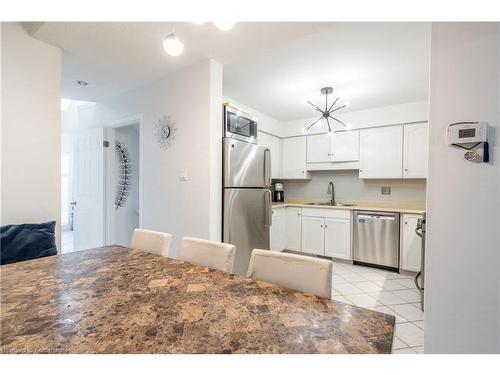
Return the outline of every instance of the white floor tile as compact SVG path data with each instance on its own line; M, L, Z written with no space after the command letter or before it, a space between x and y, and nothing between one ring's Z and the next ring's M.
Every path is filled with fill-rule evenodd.
M346 297L340 295L338 296L334 296L333 295L332 300L339 302L350 304L352 304L353 303L346 298Z
M396 323L395 328L395 336L407 344L412 347L415 346L422 346L424 342L423 343L424 337L424 332L419 328L412 323L409 322L405 323Z
M424 354L424 347L422 346L418 346L420 347L413 347L412 349L418 354Z
M352 284L350 283L341 283L343 284L332 285L335 290L343 295L358 294L362 293L364 292Z
M403 279L399 279L396 281L408 289L416 289L415 283L413 278L407 278Z
M332 291L331 293L332 297L335 296L340 296L341 294L341 293L337 291L333 288L332 287Z
M379 291L381 292L368 293L370 296L376 299L380 302L385 305L396 305L405 303L405 301L391 292L389 291Z
M403 304L399 305L395 305L389 307L403 317L410 321L423 321L424 319L424 315L423 311L416 307L411 304Z
M383 280L373 280L374 283L380 286L385 290L391 291L394 290L398 290L407 289L396 281L398 280L390 279L385 279Z
M396 337L394 337L393 341L392 350L402 349L404 348L408 348L408 345Z
M382 288L382 287L370 281L363 281L359 282L353 282L352 284L363 291L364 292L368 293L369 292L376 292L384 290Z
M367 280L370 281L382 281L386 280L386 276L385 275L380 273L370 272L368 273L364 272L362 273L358 273Z
M392 291L393 294L399 297L405 301L411 303L415 303L420 302L421 298L421 296L420 292L416 289L406 289L404 290L396 290Z
M332 278L332 284L335 285L341 283L346 283L347 281L340 276L338 275L333 275Z
M356 282L363 281L367 281L364 277L359 274L355 273L345 273L347 274L343 274L341 277L350 282Z
M334 265L333 268L333 274L336 275L334 274L340 275L353 273L351 270L344 266L340 266Z
M397 349L393 350L393 354L416 354L416 353L413 349L409 348L404 348L400 349Z
M383 305L378 301L372 297L367 294L351 294L353 295L348 295L347 297L354 305L365 308Z
M396 319L396 323L400 323L407 322L407 320L386 306L374 306L376 307L371 307L368 309L375 311L395 316Z
M424 322L423 320L421 321L414 321L413 324L414 324L421 329L424 330Z

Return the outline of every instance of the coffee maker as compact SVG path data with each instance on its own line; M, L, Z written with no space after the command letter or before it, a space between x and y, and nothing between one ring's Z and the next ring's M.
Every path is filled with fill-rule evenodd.
M276 202L284 202L284 187L282 183L275 183L274 186L274 190L273 201Z

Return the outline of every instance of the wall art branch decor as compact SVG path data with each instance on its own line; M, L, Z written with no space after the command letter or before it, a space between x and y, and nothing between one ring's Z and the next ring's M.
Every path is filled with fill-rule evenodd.
M126 203L130 185L131 179L131 171L130 154L126 146L122 142L116 141L115 144L115 149L119 164L119 178L117 190L115 196L115 206L116 210L120 207L124 207Z
M171 146L172 142L175 138L175 133L177 129L175 125L177 124L173 121L172 121L170 116L163 115L155 125L155 133L156 139L160 147L165 150Z

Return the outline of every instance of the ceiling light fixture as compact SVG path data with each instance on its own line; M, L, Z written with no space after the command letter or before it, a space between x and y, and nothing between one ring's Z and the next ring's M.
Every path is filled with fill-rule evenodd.
M163 41L163 45L164 49L169 55L174 56L178 56L182 53L184 49L184 45L183 44L175 34L173 31L171 34L167 35L165 39Z
M233 28L235 22L226 20L218 20L220 21L215 21L214 23L217 28L222 31L227 31Z
M326 121L330 135L332 132L332 128L329 119L333 119L345 127L347 126L341 121L333 116L332 114L337 111L341 109L345 108L349 105L348 103L335 107L341 97L337 97L329 107L328 103L328 95L333 93L333 87L323 87L320 91L325 97L325 108L326 109L322 110L310 101L306 102L309 104L317 111L321 113L321 117L317 120L307 127L306 132L317 123L321 120L326 120Z

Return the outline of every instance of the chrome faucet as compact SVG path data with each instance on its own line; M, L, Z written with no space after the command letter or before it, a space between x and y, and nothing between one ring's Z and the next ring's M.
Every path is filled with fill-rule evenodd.
M331 198L330 203L334 206L336 204L335 199L335 192L334 183L331 181L330 180L328 187L327 194L331 194Z

